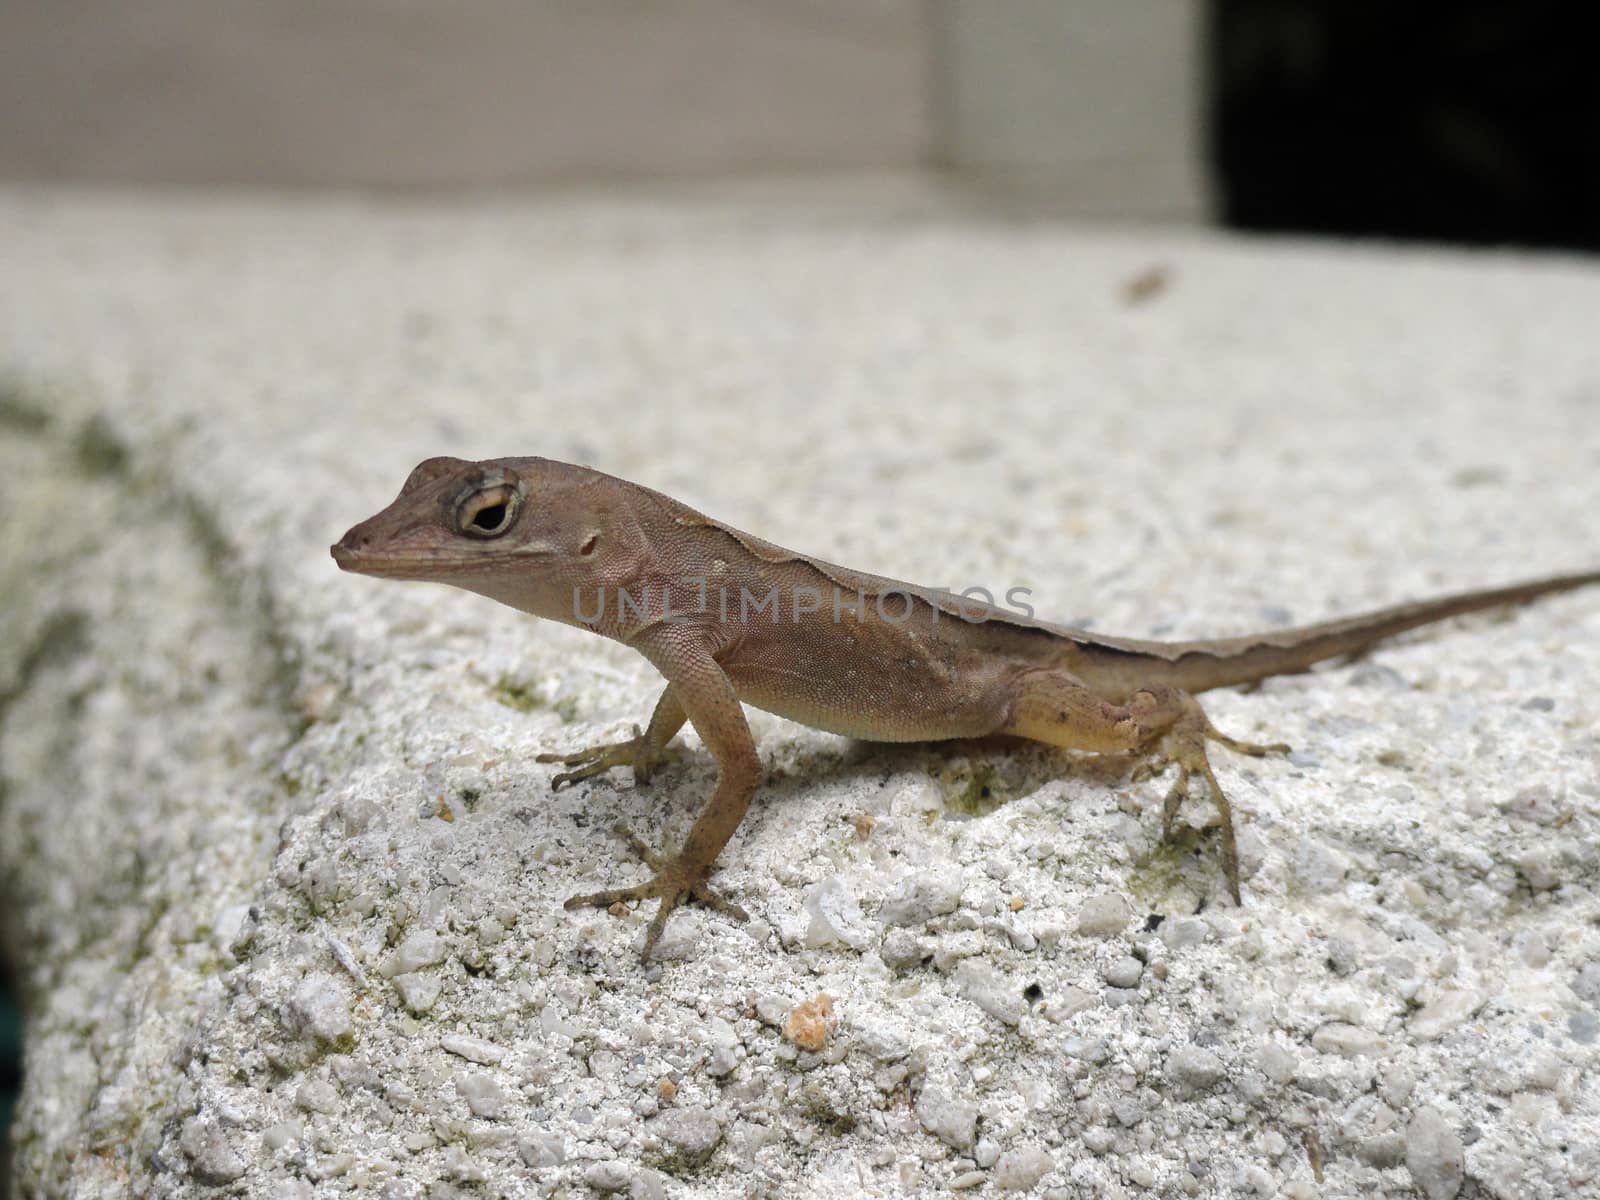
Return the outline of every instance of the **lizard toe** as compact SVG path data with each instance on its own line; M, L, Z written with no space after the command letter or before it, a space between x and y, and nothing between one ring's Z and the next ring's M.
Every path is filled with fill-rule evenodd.
M647 961L651 957L671 913L686 901L694 900L729 918L742 922L749 918L742 908L713 890L707 880L708 868L686 863L679 857L669 857L654 850L627 826L619 823L612 830L654 872L649 880L637 885L572 896L563 903L567 910L585 907L611 908L615 905L657 900L658 907L647 929L641 957Z

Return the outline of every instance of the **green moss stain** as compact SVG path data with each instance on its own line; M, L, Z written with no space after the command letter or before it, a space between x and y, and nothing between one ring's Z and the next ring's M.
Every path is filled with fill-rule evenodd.
M998 770L989 762L961 759L950 762L939 774L938 781L947 807L951 812L970 817L979 817L994 811L1011 798L1011 789Z
M529 682L507 675L501 677L488 686L489 695L498 703L519 712L528 713L548 708L555 712L563 724L571 724L579 718L579 700L573 696L563 696L552 702L546 700L537 687Z
M40 434L50 426L52 419L48 409L19 378L7 375L0 375L0 426L24 434Z
M1149 854L1134 863L1128 874L1129 891L1152 911L1161 911L1174 896L1207 891L1210 879L1194 873L1212 870L1220 871L1220 863L1216 862L1218 834L1179 824L1170 840L1158 841Z
M129 455L125 442L114 433L109 424L102 416L96 415L86 422L79 432L74 445L75 455L80 468L86 474L92 477L123 475L127 472Z
M532 685L509 676L503 676L490 686L489 693L494 700L507 707L523 713L532 712L545 707L545 701Z

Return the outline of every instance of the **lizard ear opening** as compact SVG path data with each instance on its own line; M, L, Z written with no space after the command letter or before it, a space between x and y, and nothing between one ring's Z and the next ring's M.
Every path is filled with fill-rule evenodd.
M498 537L509 531L516 519L520 506L521 497L516 488L506 484L499 484L470 493L457 505L455 517L456 527L461 534L483 539Z

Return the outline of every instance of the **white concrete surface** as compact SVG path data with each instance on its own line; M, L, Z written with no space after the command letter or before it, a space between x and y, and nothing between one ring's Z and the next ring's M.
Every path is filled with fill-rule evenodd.
M618 732L647 712L656 681L628 651L455 592L340 576L326 545L389 498L419 458L534 453L582 461L652 484L778 542L921 582L1032 586L1039 612L1133 635L1220 635L1600 560L1600 269L1579 260L991 224L920 200L583 202L520 207L376 206L8 193L0 202L0 696L0 930L31 1003L17 1159L22 1196L417 1195L918 1196L964 1187L1047 1196L1588 1196L1600 1189L1600 596L1590 592L1417 634L1362 661L1209 699L1224 729L1293 743L1287 759L1218 762L1242 819L1247 907L1225 904L1206 833L1152 857L1163 783L1128 784L1119 765L969 746L868 748L755 715L770 776L717 878L755 917L744 927L695 909L672 925L671 961L641 969L632 949L649 914L563 913L563 896L636 873L605 829L622 817L667 842L683 833L713 773L696 742L646 791L620 776L553 796L535 754ZM822 1050L801 1049L794 1006L829 995ZM1167 285L1130 303L1128 281L1159 267Z

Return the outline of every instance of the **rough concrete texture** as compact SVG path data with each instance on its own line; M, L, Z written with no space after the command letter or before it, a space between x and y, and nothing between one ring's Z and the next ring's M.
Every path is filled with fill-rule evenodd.
M956 1190L1047 1196L1600 1196L1600 595L1587 591L1414 634L1364 660L1207 698L1223 729L1295 745L1287 758L1217 761L1241 815L1247 907L1226 903L1209 829L1156 847L1162 781L1129 783L1124 764L979 745L868 747L753 713L770 779L723 859L718 881L753 914L744 926L695 908L673 919L659 964L634 957L648 913L562 912L563 897L641 875L607 830L623 818L667 844L682 836L714 773L694 738L646 790L619 773L554 795L536 753L615 736L647 714L658 683L630 651L448 590L339 575L326 545L387 500L422 456L547 453L642 480L778 542L925 583L1031 587L1039 613L1136 636L1239 632L1600 561L1600 269L1582 261L987 223L929 201L387 207L11 195L0 201L1 503L0 926L28 1000L27 1076L15 1147L20 1196L910 1196Z

